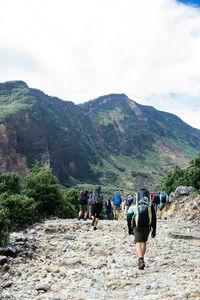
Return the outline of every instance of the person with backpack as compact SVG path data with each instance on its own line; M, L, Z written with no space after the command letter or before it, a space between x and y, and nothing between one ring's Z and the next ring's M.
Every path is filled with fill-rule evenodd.
M131 193L128 193L127 195L127 199L128 209L130 207L133 202L133 197Z
M160 192L158 191L151 193L152 204L153 204L155 211L155 213L157 213L157 209L160 204Z
M122 202L120 193L116 193L113 200L114 206L114 217L117 221L118 219L121 208L121 202Z
M91 209L93 198L93 194L90 194L89 199L89 219L91 219Z
M160 208L159 206L160 212L160 219L162 219L162 213L164 209L164 219L167 220L167 216L168 202L168 195L166 191L161 191L160 194Z
M97 226L99 218L102 212L103 204L103 196L101 192L101 186L95 186L93 189L93 199L91 207L91 214L92 222L92 226L94 226L93 230L97 230Z
M144 188L140 189L136 196L136 202L135 207L132 207L132 212L130 206L130 211L128 211L127 216L128 234L134 234L136 247L136 253L138 260L138 268L142 271L145 267L144 257L146 250L146 243L148 239L150 232L153 239L156 235L156 216L154 208L151 201L151 197L148 190Z
M80 195L78 200L79 204L79 211L78 220L80 220L83 213L84 216L84 220L86 221L87 219L88 207L88 203L89 195L87 190L81 190Z
M111 219L112 205L110 199L111 198L105 200L105 211L106 219Z

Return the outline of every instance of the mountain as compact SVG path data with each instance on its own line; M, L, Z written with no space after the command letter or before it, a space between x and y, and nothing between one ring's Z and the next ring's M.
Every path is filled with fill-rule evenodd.
M176 165L183 167L200 151L200 131L191 127L174 115L157 110L150 106L140 105L123 94L110 94L77 106L73 102L61 100L55 97L51 97L36 89L29 88L24 81L12 81L0 84L0 172L16 171L22 175L27 174L35 160L39 161L42 166L50 167L61 183L67 186L75 185L77 186L101 184L106 192L110 192L114 190L122 191L133 190L143 185L151 188L159 186L164 175L167 171Z

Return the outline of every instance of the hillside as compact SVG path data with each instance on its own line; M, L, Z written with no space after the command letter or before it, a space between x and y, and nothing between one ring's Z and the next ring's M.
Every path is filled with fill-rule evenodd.
M165 172L176 165L183 167L200 151L200 131L191 127L174 115L159 111L152 107L140 105L123 94L115 94L107 95L77 106L73 102L61 100L55 97L51 97L36 89L29 88L26 83L19 81L0 83L0 172L14 171L23 175L28 173L36 158L44 166L50 167L61 183L67 186L73 185L80 187L84 185L88 187L98 183L102 185L104 192L110 193L114 190L124 191L133 190L144 184L149 188L158 187Z

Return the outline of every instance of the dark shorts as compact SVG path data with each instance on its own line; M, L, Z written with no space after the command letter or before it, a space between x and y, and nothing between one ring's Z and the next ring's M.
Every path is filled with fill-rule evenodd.
M83 211L86 212L88 208L88 205L86 204L79 204L79 211Z
M91 215L95 217L95 218L99 218L101 214L102 210L102 205L97 204L93 204L91 207Z
M167 212L168 204L169 203L161 203L160 206L160 211L161 211L165 210L163 211Z
M135 242L136 243L141 242L145 242L149 239L148 238L150 232L150 228L149 226L147 227L139 227L141 228L134 227L133 232L134 232Z

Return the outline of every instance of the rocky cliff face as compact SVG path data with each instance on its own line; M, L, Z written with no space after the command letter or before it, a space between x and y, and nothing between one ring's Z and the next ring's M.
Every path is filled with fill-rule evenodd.
M50 167L61 183L69 186L73 184L100 184L107 187L109 193L114 188L123 191L124 189L133 190L144 184L149 188L160 185L161 179L165 172L177 164L182 167L186 165L200 149L200 131L192 128L173 115L158 111L151 107L143 106L131 100L125 95L112 94L104 96L84 104L79 105L53 97L49 97L39 90L31 89L23 82L9 82L0 85L0 172L14 171L23 175L27 174L35 160L39 161L42 166Z
M50 155L48 150L48 146L44 130L37 121L29 117L29 113L23 114L22 112L11 117L8 122L3 123L5 124L0 124L0 158L1 172L16 172L22 175L28 174L31 163L34 163L34 159L38 159L43 166L50 167Z

